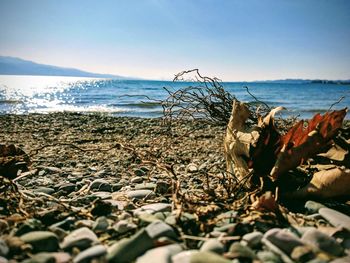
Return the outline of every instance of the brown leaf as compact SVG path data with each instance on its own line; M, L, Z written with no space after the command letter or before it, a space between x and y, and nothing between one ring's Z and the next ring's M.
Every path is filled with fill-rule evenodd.
M288 133L281 138L280 146L280 150L277 150L277 160L270 174L273 180L277 180L280 175L296 167L309 158L321 152L328 146L332 138L337 132L339 128L341 128L343 120L348 109L342 109L344 110L334 111L321 116L320 114L316 114L311 120L307 122L301 121L289 130Z
M312 197L321 198L329 198L345 196L350 196L350 169L335 168L330 170L323 170L314 174L312 179L309 184L297 191L292 193L287 194L288 197L295 198L308 198Z
M277 205L274 195L272 194L273 193L269 191L267 192L266 192L257 199L252 205L252 207L256 210L263 212L264 211L271 212L275 212L278 207L278 203Z

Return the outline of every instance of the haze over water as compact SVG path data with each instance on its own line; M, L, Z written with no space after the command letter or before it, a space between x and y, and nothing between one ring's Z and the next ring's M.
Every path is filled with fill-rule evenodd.
M139 80L128 80L85 78L41 76L0 76L0 114L12 113L16 114L62 112L62 111L87 113L96 112L101 112L119 116L156 117L162 116L162 107L158 104L148 100L145 96L158 100L164 100L168 95L163 86L173 91L194 83L182 82ZM248 86L252 94L272 107L283 106L288 110L283 112L283 116L298 115L302 118L309 118L318 112L325 113L332 104L338 101L341 96L345 97L342 101L332 107L332 109L339 109L350 106L350 85L323 84L315 83L300 84L239 82L223 82L224 88L242 101L248 102L253 100L244 87Z

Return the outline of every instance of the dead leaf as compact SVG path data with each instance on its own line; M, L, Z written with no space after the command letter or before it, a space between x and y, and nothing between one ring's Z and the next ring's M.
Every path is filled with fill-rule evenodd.
M321 152L327 147L333 137L337 132L339 128L341 128L343 120L347 112L347 108L342 110L324 114L323 116L317 114L308 122L301 121L291 128L286 135L281 138L280 149L277 153L277 159L275 165L271 171L270 175L273 180L277 180L280 175L298 166L311 157Z
M253 209L263 212L275 212L278 207L278 203L277 205L274 195L273 196L272 192L269 191L267 192L266 192L255 201L252 205Z
M10 179L12 179L16 177L19 170L26 171L28 170L29 160L29 158L27 154L21 149L12 144L10 145L0 145L0 175Z
M345 157L349 152L346 150L337 145L335 145L331 147L326 153L321 153L317 155L333 160L338 161L340 161L338 162L344 161Z
M312 179L309 184L299 190L292 193L289 193L285 196L292 198L308 198L312 197L321 198L329 198L346 196L350 196L350 169L335 168L330 170L323 170L318 172L314 174Z

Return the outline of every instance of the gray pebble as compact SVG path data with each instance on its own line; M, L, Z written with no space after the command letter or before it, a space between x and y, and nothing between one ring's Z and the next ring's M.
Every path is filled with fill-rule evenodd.
M156 263L171 263L171 257L176 254L181 253L182 249L181 245L177 244L171 244L173 245L169 245L156 248L148 250L145 254L140 257L137 258L136 263L154 263L156 258Z
M129 198L134 199L134 198L137 199L150 198L155 196L155 193L151 190L131 190L133 191L129 191L126 193Z
M262 240L263 234L261 232L255 231L244 235L242 238L242 239L241 243L250 247L250 248L254 248L258 247L261 243L261 238Z
M344 214L332 209L328 208L320 208L319 213L322 217L323 217L330 223L334 226L338 227L342 227L350 231L350 217Z
M139 208L134 211L134 215L137 216L143 213L156 214L154 213L161 212L170 212L171 210L171 204L165 203L155 203L151 204L145 205Z
M85 227L83 227L73 231L68 235L65 237L61 244L61 248L65 250L69 250L73 248L74 247L76 247L80 249L85 249L89 247L93 244L95 244L99 243L98 239L94 232L93 232L89 229Z
M130 182L134 184L141 183L143 182L143 178L141 177L136 176L136 177L131 178L130 181Z
M86 249L81 252L74 258L73 262L76 263L87 263L91 262L92 259L96 258L100 258L105 255L107 254L107 249L102 245L97 245Z
M311 245L330 254L335 256L339 256L343 254L344 251L340 244L333 238L315 229L309 229L303 234L302 238L301 238L303 242Z
M206 251L213 252L217 254L222 255L225 251L224 244L216 239L210 239L206 241L205 241L202 246L201 245L200 251Z
M319 209L321 208L325 208L326 206L320 203L313 201L310 200L306 202L304 206L306 210L307 210L309 214L313 214L318 213Z
M89 189L92 191L111 192L112 192L112 185L107 181L103 179L96 179L90 184Z
M52 252L57 251L59 247L59 243L58 238L54 233L46 231L34 231L23 235L19 238L24 242L30 244L33 248L33 252Z
M9 250L9 248L4 240L0 238L0 256L6 256L8 254Z
M172 262L175 263L193 262L194 263L213 263L211 262L220 263L230 263L231 261L215 253L206 251L190 250L186 250L188 251L184 251L177 254L172 257Z
M102 217L98 217L94 223L92 229L95 232L103 232L107 230L109 226L109 223L106 217L104 216L100 216Z

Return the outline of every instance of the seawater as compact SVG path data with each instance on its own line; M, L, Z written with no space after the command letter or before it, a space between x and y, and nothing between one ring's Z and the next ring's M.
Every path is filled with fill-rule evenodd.
M173 91L192 85L197 83L162 81L105 79L46 76L17 76L1 75L0 80L0 114L17 114L63 112L63 111L88 113L101 112L119 116L156 117L162 116L162 106L155 101L164 99L169 95L164 88ZM339 109L350 106L350 85L344 85L312 83L289 84L285 83L223 82L223 87L241 101L250 102L255 101L247 92L245 86L248 86L249 90L256 98L272 107L283 106L288 109L281 114L287 116L293 115L302 118L311 118L316 112L325 113L329 107L343 97L341 101L333 106L332 109ZM350 119L349 114L346 119Z

